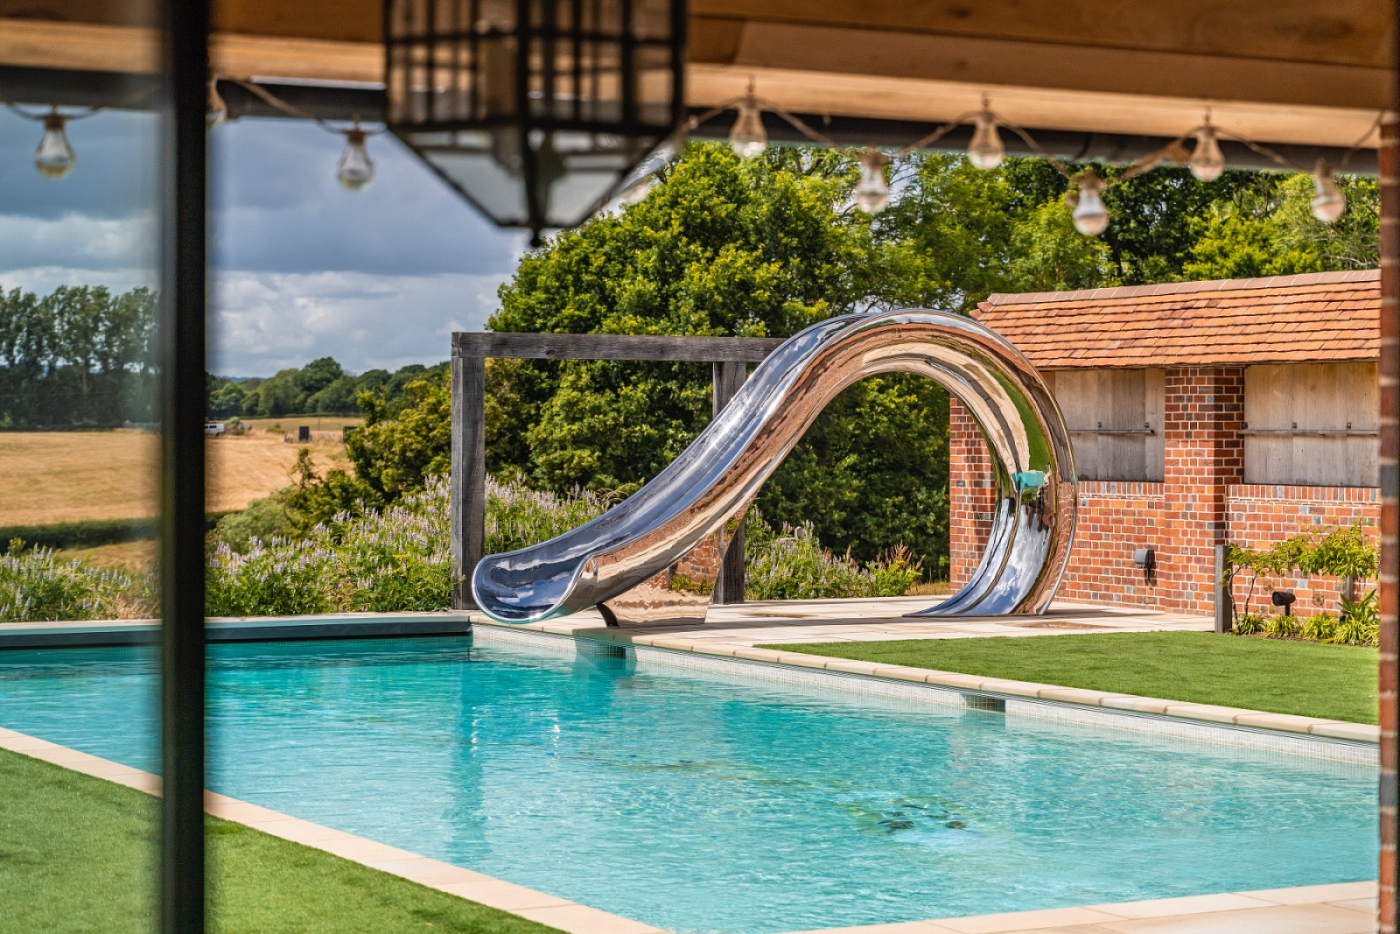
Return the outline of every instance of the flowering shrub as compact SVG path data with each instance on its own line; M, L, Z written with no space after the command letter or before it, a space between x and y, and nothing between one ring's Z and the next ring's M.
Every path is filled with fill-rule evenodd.
M614 503L614 496L578 490L567 496L532 490L517 482L500 482L488 477L486 486L485 553L492 554L516 550L550 539L579 526L604 513Z
M131 578L117 571L99 570L75 561L60 561L52 549L36 548L25 553L21 540L10 541L7 553L0 557L0 622L108 619L137 615L135 606L128 597L134 586Z
M368 511L362 516L338 515L330 522L317 525L306 540L294 543L275 538L269 545L255 539L247 554L238 554L221 542L210 555L207 585L207 614L213 616L286 615L344 611L389 611L436 610L448 606L456 578L451 561L447 480L435 478L421 491L407 495L381 512Z
M304 540L252 538L242 554L217 535L207 559L207 615L212 616L296 615L348 611L390 612L447 608L456 579L450 549L448 481L432 477L424 490L410 493L385 509L341 514L314 527ZM862 565L824 549L809 526L773 530L753 508L746 519L747 598L752 599L807 599L903 595L920 576L920 567L901 546L884 559ZM154 577L140 583L121 573L58 561L51 550L24 551L13 543L9 554L0 559L0 621L114 618L154 613ZM514 550L552 538L602 514L613 504L612 496L580 491L565 496L531 490L519 483L487 479L486 550L490 553Z
M822 546L815 536L810 522L796 528L786 524L776 531L763 519L756 507L751 507L745 521L746 600L786 600L897 596L903 596L921 576L921 561L911 561L908 550L899 545L890 555L862 567L848 556L837 556Z

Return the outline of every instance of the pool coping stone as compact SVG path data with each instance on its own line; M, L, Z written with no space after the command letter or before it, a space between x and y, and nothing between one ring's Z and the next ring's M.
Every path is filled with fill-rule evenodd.
M921 683L1002 698L1034 699L1078 706L1151 714L1172 719L1233 726L1369 745L1379 745L1380 726L1215 705L1202 704L944 671L768 649L707 639L688 640L676 634L599 627L591 621L514 624L497 623L473 612L471 624L506 631L526 630L619 644L630 644L702 655L737 658L747 661L890 680Z
M279 617L210 617L206 624L206 641L213 643L447 635L464 635L470 633L471 615L458 610L391 613L342 613ZM157 620L116 620L0 624L0 649L10 649L159 644L161 623Z

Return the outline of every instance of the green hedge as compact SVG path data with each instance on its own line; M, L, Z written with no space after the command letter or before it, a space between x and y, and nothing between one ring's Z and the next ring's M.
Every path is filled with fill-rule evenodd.
M154 518L136 518L132 519L95 520L37 525L17 525L0 527L0 549L13 539L21 539L26 545L55 549L87 548L125 542L156 539L158 532L158 521ZM218 521L233 511L206 513L206 528L211 531Z

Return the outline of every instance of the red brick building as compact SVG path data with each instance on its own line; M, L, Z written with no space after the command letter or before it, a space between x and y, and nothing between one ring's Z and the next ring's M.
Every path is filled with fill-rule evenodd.
M1057 397L1071 432L1079 481L1079 521L1073 552L1059 595L1068 600L1110 601L1210 614L1214 599L1214 553L1217 542L1264 545L1306 529L1379 520L1377 389L1379 274L1373 270L1258 279L1179 283L1070 292L993 295L974 315L1009 339L1040 369ZM979 429L954 399L950 432L951 580L962 585L978 564L991 524L990 462ZM1302 613L1320 605L1335 610L1335 585L1289 579ZM1134 550L1149 547L1156 552L1155 576L1134 565Z

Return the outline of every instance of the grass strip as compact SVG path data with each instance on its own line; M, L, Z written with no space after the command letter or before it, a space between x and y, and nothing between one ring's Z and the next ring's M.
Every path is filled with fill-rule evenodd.
M155 865L160 801L148 794L5 750L0 752L0 891L4 893L0 931L42 931L57 934L100 931L104 934L150 934L156 927ZM276 934L559 934L555 929L234 823L207 817L210 882L209 931Z
M1377 723L1377 649L1191 632L1154 632L1042 636L764 645L763 648L1095 690L1371 724Z

